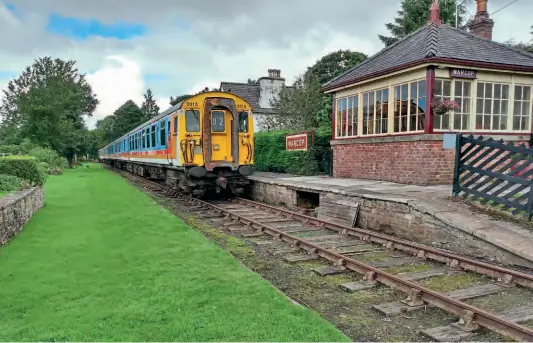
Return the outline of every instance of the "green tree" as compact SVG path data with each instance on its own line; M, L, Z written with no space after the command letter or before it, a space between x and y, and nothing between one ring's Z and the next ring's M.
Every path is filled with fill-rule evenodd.
M380 40L387 46L392 44L403 38L426 24L428 20L429 10L433 0L402 0L401 5L401 10L397 11L397 16L392 22L385 24L386 28L390 32L391 36L378 35ZM462 0L439 0L440 12L440 18L443 23L455 26L456 18L456 4L459 3L457 14L458 14L458 27L462 27L464 23L466 11L466 6L473 0L460 1Z
M332 79L340 75L349 69L357 65L368 58L365 54L348 50L341 50L327 54L320 59L314 64L314 65L308 68L308 73L312 73L316 75L320 84L323 84Z
M128 100L122 105L114 112L114 123L113 127L114 139L118 138L142 123L143 123L143 111L132 100Z
M181 102L188 98L192 97L193 95L188 94L184 94L182 95L176 96L175 98L171 96L170 101L170 105L172 106L176 105Z
M298 131L315 128L319 125L319 119L317 115L321 108L322 104L322 97L320 91L320 84L316 75L312 73L307 73L297 78L292 87L284 87L280 92L277 98L272 102L272 106L280 114L266 117L259 124L269 130L292 130Z
M151 89L148 89L146 93L144 95L144 101L142 104L141 109L143 113L143 121L149 120L149 119L158 115L160 109L158 105L157 105L152 93Z
M529 53L533 53L533 39L531 39L527 42L523 42L515 43L513 39L512 39L504 43L515 48L517 48L525 51ZM530 31L530 34L533 35L533 31ZM533 30L533 26L531 26L530 29Z
M91 116L98 102L85 78L77 69L74 61L66 61L49 57L36 59L33 64L25 69L19 77L9 82L7 89L3 91L3 96L0 111L5 122L12 130L16 130L21 137L29 138L31 142L44 147L49 147L66 157L71 165L75 155L79 150L79 143L74 139L83 134L86 130L84 123L84 116Z
M108 144L116 138L118 137L118 133L115 124L115 115L110 115L98 121L97 120L95 132L98 137L99 145L102 146Z

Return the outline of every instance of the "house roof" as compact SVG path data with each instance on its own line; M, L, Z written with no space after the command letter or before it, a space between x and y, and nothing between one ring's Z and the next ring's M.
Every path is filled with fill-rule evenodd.
M221 90L227 92L237 95L246 100L252 107L254 113L259 114L274 114L278 112L275 109L271 108L263 108L259 106L260 94L260 86L258 82L254 83L244 83L226 82L222 81L220 87ZM292 90L292 87L286 86L284 87Z
M488 66L486 67L529 71L533 71L533 54L496 42L479 37L471 33L443 24L438 26L433 23L429 23L403 39L382 50L362 63L323 85L323 90L326 91L382 75L418 64L430 62L450 62L458 64Z
M241 97L247 101L251 105L253 109L259 109L260 89L259 83L243 83L225 82L221 82L220 90L234 94Z

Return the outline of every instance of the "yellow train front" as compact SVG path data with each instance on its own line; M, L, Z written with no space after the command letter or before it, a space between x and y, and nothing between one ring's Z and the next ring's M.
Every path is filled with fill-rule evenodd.
M189 98L165 111L101 149L99 153L100 160L115 167L124 169L141 176L164 180L171 187L196 196L201 196L212 190L218 193L228 191L236 195L241 194L249 183L246 177L253 173L253 116L249 103L234 94L222 92L204 92Z

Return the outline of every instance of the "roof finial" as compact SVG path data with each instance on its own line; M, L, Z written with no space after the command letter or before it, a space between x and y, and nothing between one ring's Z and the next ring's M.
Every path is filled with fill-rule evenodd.
M437 25L438 27L441 23L440 14L440 10L438 0L433 0L432 4L430 8L428 24L433 23Z

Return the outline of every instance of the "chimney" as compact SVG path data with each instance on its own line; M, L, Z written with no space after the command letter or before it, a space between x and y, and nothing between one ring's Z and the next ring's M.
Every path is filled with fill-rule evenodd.
M268 77L270 78L277 79L281 78L281 70L277 69L268 69Z
M439 5L438 0L433 0L432 4L430 8L428 24L430 24L432 23L438 26L441 24L440 13L440 9Z
M476 0L477 7L476 14L474 18L468 25L470 32L480 37L485 39L492 40L492 37L494 22L489 16L487 9L487 4L488 0Z

